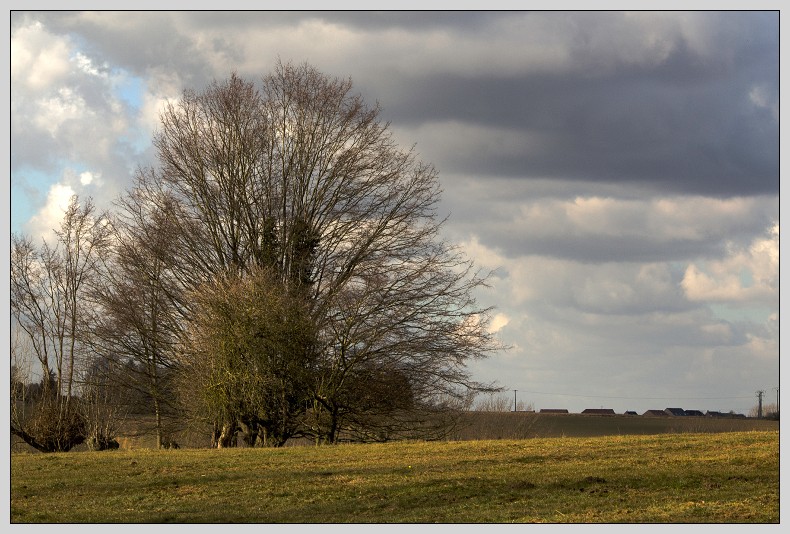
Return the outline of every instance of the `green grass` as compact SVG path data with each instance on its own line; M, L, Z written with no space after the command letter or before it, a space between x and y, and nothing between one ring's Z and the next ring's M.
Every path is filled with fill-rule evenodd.
M486 441L422 442L271 449L198 449L89 452L55 454L11 454L11 523L232 523L498 523L521 522L572 523L779 523L779 433L749 432Z

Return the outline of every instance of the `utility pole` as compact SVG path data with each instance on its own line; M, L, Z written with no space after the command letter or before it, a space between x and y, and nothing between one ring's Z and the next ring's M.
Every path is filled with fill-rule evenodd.
M762 398L764 393L765 392L761 390L756 392L756 394L758 398L758 419L762 419Z
M779 413L779 387L777 386L778 387L774 388L776 392L776 405L775 409L777 414Z
M517 390L514 389L514 410L512 411L516 412L517 410L517 395L516 397Z

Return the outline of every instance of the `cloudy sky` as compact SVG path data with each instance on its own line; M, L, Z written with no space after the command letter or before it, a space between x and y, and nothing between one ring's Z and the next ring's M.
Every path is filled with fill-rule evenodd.
M135 167L153 162L151 138L163 102L235 72L252 80L271 71L276 61L308 62L330 76L351 77L356 90L371 104L378 101L398 140L440 169L446 238L462 245L480 267L497 270L479 302L497 306L493 327L512 349L470 366L476 379L497 382L533 408L613 408L616 412L672 407L747 413L757 402L755 391L765 390L765 402L774 402L779 378L779 15L775 12L317 12L17 12L10 16L11 85L11 231L39 236L57 224L69 195L91 196L103 207L129 186Z

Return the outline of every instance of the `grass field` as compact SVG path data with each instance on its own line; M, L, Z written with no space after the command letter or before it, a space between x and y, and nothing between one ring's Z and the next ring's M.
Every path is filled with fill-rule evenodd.
M272 449L215 449L144 450L50 454L11 454L11 523L232 523L499 523L522 522L565 523L779 523L779 433L775 431L740 432L541 438L522 440L421 442Z

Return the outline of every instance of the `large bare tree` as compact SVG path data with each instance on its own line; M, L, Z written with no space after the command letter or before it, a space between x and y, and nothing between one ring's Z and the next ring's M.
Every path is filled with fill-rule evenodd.
M202 92L186 91L179 101L168 104L161 115L161 127L154 139L161 165L139 172L137 189L147 191L150 202L172 198L172 214L180 223L170 269L187 294L199 295L227 276L242 280L263 268L280 292L303 303L310 327L308 363L313 371L302 427L321 441L336 442L344 435L392 437L397 429L427 427L419 415L438 405L437 399L463 395L466 389L487 387L472 381L464 365L471 359L485 357L499 346L488 330L490 308L477 305L474 294L486 281L459 250L441 240L441 220L437 213L440 191L437 169L418 160L414 150L399 147L377 106L371 107L352 91L351 79L330 78L309 65L280 64L257 85L234 74L224 81L213 83ZM191 325L205 312L206 300L194 299L183 307L183 325ZM191 366L196 351L184 351ZM185 327L180 332L192 336L196 330ZM364 428L379 426L375 433Z

